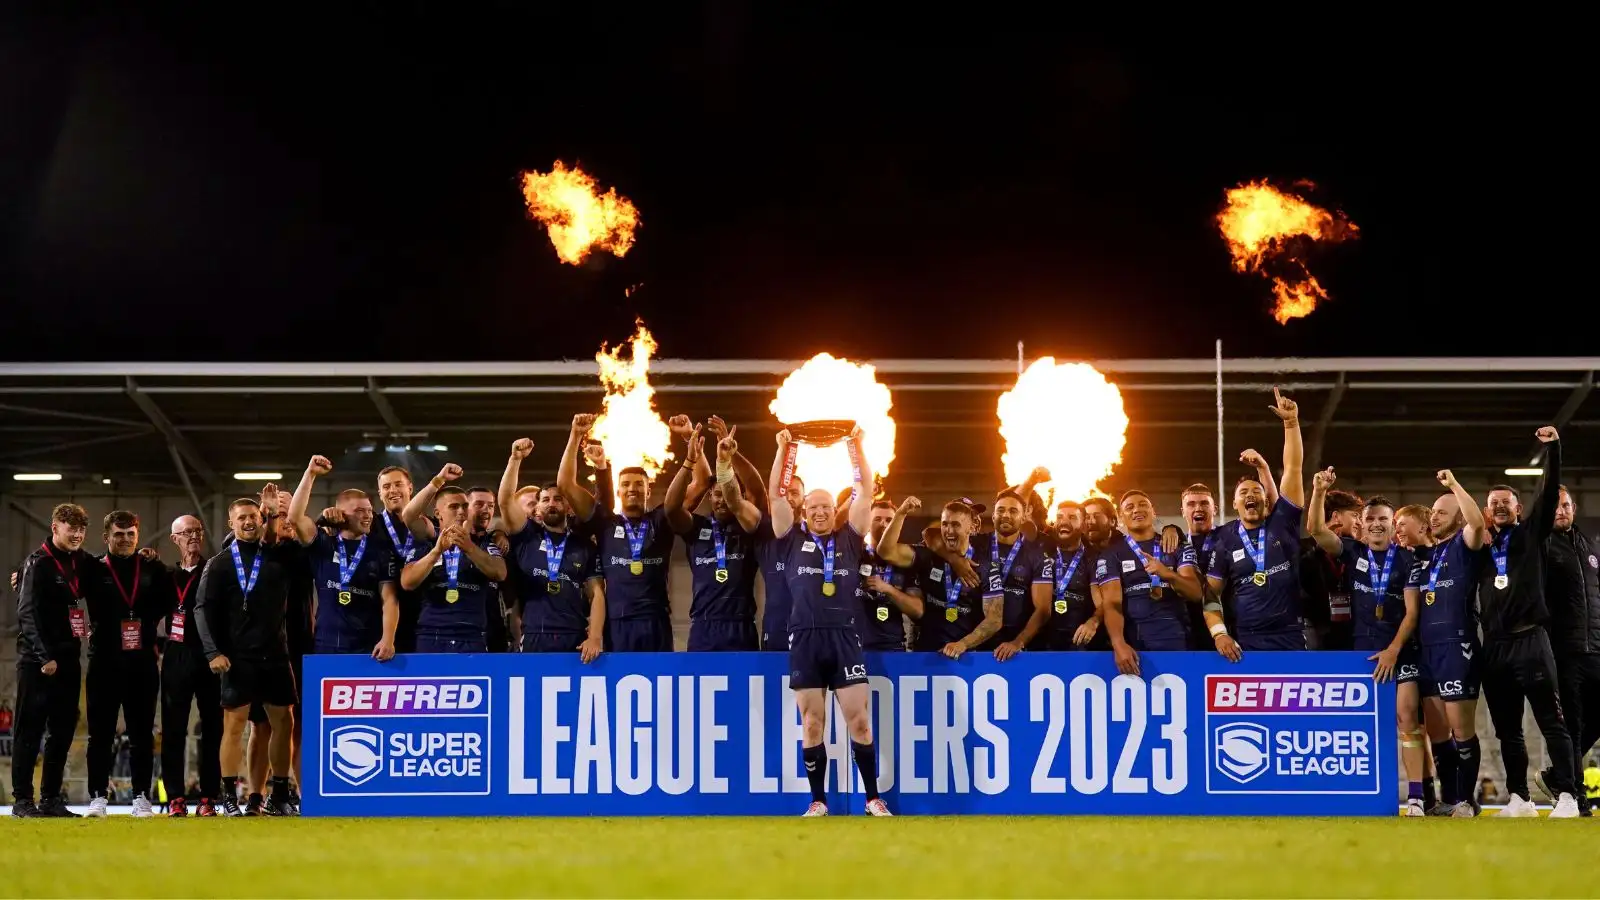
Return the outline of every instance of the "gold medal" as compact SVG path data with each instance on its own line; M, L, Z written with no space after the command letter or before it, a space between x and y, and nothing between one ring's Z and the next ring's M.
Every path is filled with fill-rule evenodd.
M636 576L643 574L644 566L641 561L634 561L630 563L629 567L630 573Z
M878 621L885 622L889 619L889 609L883 605L876 608L875 614Z
M836 589L834 584L830 582L825 582L822 586L822 592L823 596L828 597L834 596Z
M1432 591L1428 591L1425 596L1425 601L1427 605L1434 605L1436 598L1436 592Z
M559 581L549 581L547 584L547 594L554 595L558 594L561 588Z
M953 622L957 621L959 614L958 610L954 608L947 608L946 613L946 618L948 622Z
M1257 586L1266 586L1268 579L1266 573L1257 571L1251 578L1252 582Z
M1382 621L1384 617L1384 607L1382 603L1375 604L1375 617L1378 621Z
M447 603L456 603L459 599L459 589L448 589L445 593L445 599Z
M1164 593L1163 588L1159 586L1152 586L1149 593L1151 598L1157 600L1161 599Z
M340 605L349 605L352 600L352 593L349 591L341 591L338 595L338 601Z
M728 579L728 570L719 568L715 572L715 580L719 583L725 583Z
M1056 614L1065 615L1068 611L1068 602L1063 599L1054 601L1054 610Z

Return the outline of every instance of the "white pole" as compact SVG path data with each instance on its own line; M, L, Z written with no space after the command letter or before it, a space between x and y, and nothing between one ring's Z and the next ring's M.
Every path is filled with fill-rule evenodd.
M1225 448L1223 416L1224 412L1223 389L1223 360L1221 339L1217 339L1215 345L1216 377L1217 445L1217 481L1214 495L1217 499L1218 515L1217 521L1220 523L1225 508L1221 500L1225 492L1224 478L1225 462Z

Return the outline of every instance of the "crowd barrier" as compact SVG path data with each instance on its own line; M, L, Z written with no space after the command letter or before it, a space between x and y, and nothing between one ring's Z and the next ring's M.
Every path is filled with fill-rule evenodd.
M1150 653L1142 655L1142 677L1118 675L1110 653L1024 653L1003 664L976 652L954 662L934 654L867 654L881 790L896 814L1299 815L1395 815L1398 780L1393 683L1374 684L1361 653L1251 653L1235 665L1212 653ZM801 759L801 732L783 653L608 654L586 666L573 654L410 655L380 663L363 656L307 656L304 663L303 812L311 816L794 815L804 810L809 790ZM828 785L833 813L859 813L864 802L841 717L830 703Z

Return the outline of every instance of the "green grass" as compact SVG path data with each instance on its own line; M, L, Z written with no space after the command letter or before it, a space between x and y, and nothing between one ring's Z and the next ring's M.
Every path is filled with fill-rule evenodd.
M0 895L30 897L145 896L266 897L645 896L707 897L838 896L1132 896L1327 897L1595 896L1594 854L1600 834L1590 820L1299 819L987 817L870 819L854 816L817 820L753 818L528 819L164 820L0 820L5 869Z

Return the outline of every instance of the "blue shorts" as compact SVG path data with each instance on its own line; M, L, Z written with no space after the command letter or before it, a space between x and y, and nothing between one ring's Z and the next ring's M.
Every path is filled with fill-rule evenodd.
M314 640L312 652L316 654L370 654L382 638L381 631L374 634L365 634L340 630L330 635L320 635Z
M1285 630L1266 632L1240 632L1234 638L1244 652L1260 651L1302 651L1307 649L1303 630L1297 626L1292 630Z
M789 664L791 689L825 688L833 690L849 685L866 683L867 679L864 655L858 636L850 629L833 629L819 628L798 630L790 634Z
M585 634L575 632L561 633L537 632L539 633L525 633L521 636L520 647L522 653L576 653L586 638Z
M1394 677L1397 684L1417 683L1420 679L1420 649L1416 643L1411 642L1402 646L1394 671ZM1391 642L1380 635L1376 635L1368 639L1357 637L1354 649L1369 654L1375 654L1387 648Z
M487 653L486 639L482 636L470 637L440 635L419 632L416 637L416 653Z
M787 652L789 647L787 622L763 621L761 639L761 650Z
M671 652L675 649L671 621L663 616L607 620L605 624L604 649L609 652Z
M713 652L756 651L760 645L753 620L697 619L691 621L687 648L689 652Z
M1186 634L1160 634L1148 636L1142 633L1129 642L1134 649L1143 652L1168 651L1185 651L1189 649L1189 642Z
M1475 700L1479 697L1481 682L1479 643L1475 638L1469 641L1425 645L1421 647L1418 679L1423 697L1437 696L1447 702Z

